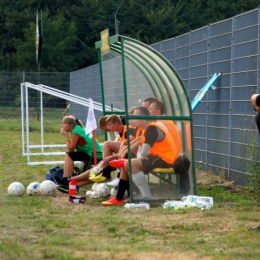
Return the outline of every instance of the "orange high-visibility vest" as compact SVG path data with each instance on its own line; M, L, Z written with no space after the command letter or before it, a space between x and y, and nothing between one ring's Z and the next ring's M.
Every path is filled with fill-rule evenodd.
M136 138L138 137L143 135L141 134L145 131L141 128L137 128L136 131L135 138Z
M124 125L122 130L122 134L120 135L120 139L119 140L121 144L124 140L126 140L125 136L126 130L126 126ZM121 138L121 136L122 136L122 137Z
M182 144L181 146L181 141L178 128L177 127L173 121L169 120L159 120L156 122L161 122L166 125L169 131L169 132L173 139L176 145L176 148L178 152L178 154L181 150Z
M170 164L173 164L176 160L178 156L178 152L176 148L176 145L174 141L169 132L169 131L162 126L155 122L151 122L148 126L148 127L152 125L156 126L158 128L163 132L165 136L163 140L161 141L156 141L153 145L149 150L149 154L153 156L159 156L161 159ZM143 134L141 138L141 144L142 146L145 142L145 134Z

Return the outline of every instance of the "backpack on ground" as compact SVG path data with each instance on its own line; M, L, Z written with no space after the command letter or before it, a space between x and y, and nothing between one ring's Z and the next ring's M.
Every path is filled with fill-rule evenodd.
M63 176L64 169L59 166L54 167L56 168L51 168L49 173L47 174L46 175L46 180L49 180L55 183L56 183L55 178L56 177L62 178ZM73 177L74 176L76 176L80 174L80 169L78 167L74 167Z
M54 167L56 168L51 168L49 173L47 174L46 175L46 180L49 180L55 183L56 183L55 180L55 178L56 176L63 177L63 173L64 169L58 166Z

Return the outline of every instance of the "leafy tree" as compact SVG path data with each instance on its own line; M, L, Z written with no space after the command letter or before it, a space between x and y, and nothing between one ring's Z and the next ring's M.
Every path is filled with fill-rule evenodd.
M35 42L36 12L38 8L43 10L43 51L41 71L72 71L89 66L97 62L97 51L95 47L95 42L100 40L100 32L107 28L112 36L115 32L115 13L123 0L69 0L65 1L59 0L32 0L28 1L16 0L0 0L0 70L13 71L38 71L35 62ZM117 18L120 22L120 34L137 39L145 43L150 44L173 37L217 21L225 19L259 6L260 0L220 0L216 1L208 0L125 0L122 4L117 14Z

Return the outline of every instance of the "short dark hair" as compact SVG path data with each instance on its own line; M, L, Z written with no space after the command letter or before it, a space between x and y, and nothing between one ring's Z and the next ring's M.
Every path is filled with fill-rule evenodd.
M122 122L119 116L115 114L112 115L111 115L106 119L106 123L110 123L115 124L116 122L120 124L122 124Z
M99 128L105 127L106 125L106 121L108 117L107 115L105 116L103 116L99 118L98 122Z
M155 104L157 110L158 108L163 116L164 112L165 113L164 107L164 103L161 101L158 100L154 101L150 104Z
M149 112L149 110L147 108L143 107L138 107L134 110L136 111L137 109L140 113L140 115L150 115Z
M153 97L148 97L150 98L146 98L143 102L148 102L149 104L149 105L154 101L159 100L157 98Z

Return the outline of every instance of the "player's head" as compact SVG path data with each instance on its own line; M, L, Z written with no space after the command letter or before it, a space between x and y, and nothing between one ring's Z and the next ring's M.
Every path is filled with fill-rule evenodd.
M103 116L99 118L98 123L100 129L102 130L109 131L107 129L107 125L106 121L109 116Z
M151 115L156 116L163 115L165 113L164 110L164 103L158 100L154 101L150 104L149 109L150 116Z
M114 114L112 115L111 115L106 119L107 129L109 131L115 132L119 132L122 128L122 122L119 116Z
M67 131L72 132L73 128L77 125L82 126L80 127L84 127L82 121L78 119L71 115L67 116L65 116L62 120L62 128L63 128Z
M142 106L147 108L148 109L151 103L154 101L158 100L158 99L154 97L150 97L148 98L147 98L143 101Z
M137 107L134 112L134 115L142 115L147 116L145 115L149 116L150 114L149 115L149 110L145 107L141 106L143 107Z
M135 115L149 116L150 115L148 109L145 107L137 107L134 112L134 116ZM148 119L136 119L135 122L136 127L145 128L145 127L148 123Z

